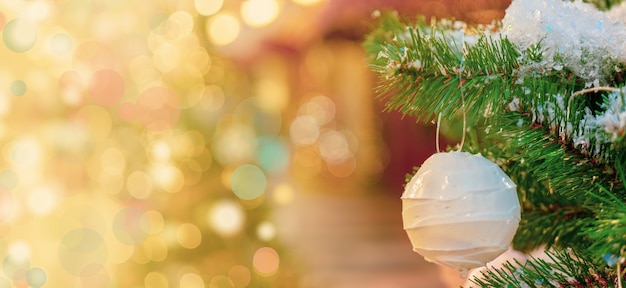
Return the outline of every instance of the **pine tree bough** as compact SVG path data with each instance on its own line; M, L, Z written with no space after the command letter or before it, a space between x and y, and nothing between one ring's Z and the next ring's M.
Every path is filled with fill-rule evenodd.
M626 246L626 139L626 81L622 74L626 61L626 4L604 1L514 0L502 21L487 25L469 25L460 21L442 20L428 24L422 18L412 24L393 13L383 14L378 28L370 34L364 44L371 58L371 68L381 77L377 93L386 99L386 110L396 110L424 121L434 120L437 115L448 121L455 121L463 112L467 117L469 150L481 154L499 164L517 185L522 209L522 221L513 242L515 248L527 251L547 245L554 258L544 263L537 259L491 272L475 284L484 287L600 286L613 287L619 283L618 270L623 271Z

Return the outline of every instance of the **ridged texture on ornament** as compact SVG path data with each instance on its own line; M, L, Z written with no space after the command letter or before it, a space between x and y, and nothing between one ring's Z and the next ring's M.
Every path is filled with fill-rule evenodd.
M448 266L462 271L483 266L507 250L519 225L520 217L520 208L515 185L511 180L497 165L478 154L474 155L464 152L436 153L428 158L406 186L402 198L403 208L402 213L404 227L415 251L422 255L426 260Z

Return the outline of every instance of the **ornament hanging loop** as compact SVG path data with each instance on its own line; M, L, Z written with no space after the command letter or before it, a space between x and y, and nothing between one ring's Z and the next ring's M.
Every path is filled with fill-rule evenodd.
M573 92L568 101L566 115L566 122L569 122L569 117L571 108L572 100L578 96L593 92L605 91L612 92L620 92L620 89L612 87L608 87L602 86L601 87L597 87L589 88Z

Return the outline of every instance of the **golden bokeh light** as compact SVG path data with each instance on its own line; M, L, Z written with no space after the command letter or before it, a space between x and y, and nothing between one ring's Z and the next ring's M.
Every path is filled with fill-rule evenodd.
M206 287L204 281L201 276L195 273L186 273L180 277L179 285L181 285L177 287L199 288L203 288Z
M253 267L257 273L263 276L270 276L276 273L279 268L280 263L280 259L279 255L276 250L270 247L263 247L254 252L253 263Z
M209 16L219 12L225 2L222 0L194 0L194 4L195 8L199 14L205 16Z
M212 43L219 46L224 46L229 44L235 41L239 35L241 27L238 19L234 15L226 13L221 13L216 15L209 19L206 24L208 36Z
M245 220L245 216L241 206L232 200L222 200L213 205L208 213L208 225L217 233L225 237L230 237L239 233L243 228Z
M132 196L137 199L144 199L148 197L152 192L152 178L146 173L137 169L136 171L131 172L126 181L126 186L128 193Z
M280 10L279 3L275 0L247 0L241 3L241 15L244 22L248 25L254 27L260 27L265 26L271 23L278 17Z
M228 273L228 277L229 277L233 284L234 288L243 288L248 286L251 280L252 275L251 274L250 270L245 266L239 265L232 267Z
M274 202L280 205L287 205L291 203L294 199L294 191L291 185L290 185L286 183L281 183L277 185L274 188L272 193Z
M145 276L144 281L144 287L163 288L167 288L169 287L168 280L166 276L159 272L150 272Z
M179 244L183 247L187 249L193 249L199 246L202 241L202 237L200 229L195 225L191 223L184 223L178 228L177 233L177 239Z

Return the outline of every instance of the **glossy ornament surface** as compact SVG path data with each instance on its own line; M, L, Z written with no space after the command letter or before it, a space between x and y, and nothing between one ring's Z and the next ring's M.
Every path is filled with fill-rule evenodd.
M480 155L453 151L455 152L437 153L427 159L406 186L402 198L402 209L403 225L415 251L423 256L428 261L448 266L462 271L483 266L507 250L520 222L520 207L516 191L516 186L506 174L494 163Z

